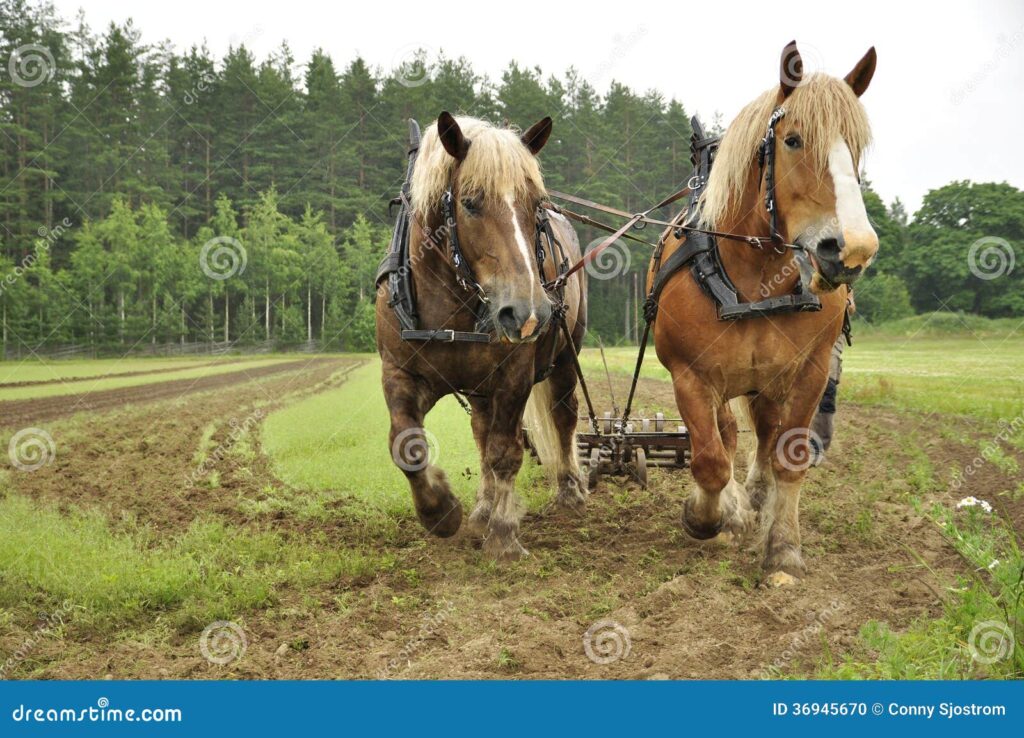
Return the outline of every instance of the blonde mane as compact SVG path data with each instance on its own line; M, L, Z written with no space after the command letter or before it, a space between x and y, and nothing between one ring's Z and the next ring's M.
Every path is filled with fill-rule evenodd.
M795 122L800 126L810 158L821 177L828 172L828 151L839 136L847 143L855 163L859 165L861 155L871 141L871 134L866 112L854 92L845 81L818 72L810 77L781 103L787 112L783 122ZM741 110L724 135L705 191L702 196L702 223L707 227L716 227L734 214L742 200L752 167L756 167L757 152L772 113L779 103L779 87L774 87L761 95Z
M469 117L457 117L456 120L464 135L471 142L466 156L459 169L459 184L461 193L468 197L500 198L509 193L518 199L532 193L543 196L545 191L538 160L521 141L519 132L509 128L498 128L487 122ZM450 185L457 162L444 148L438 135L436 121L424 132L411 184L411 196L413 211L423 220L438 206L441 196Z

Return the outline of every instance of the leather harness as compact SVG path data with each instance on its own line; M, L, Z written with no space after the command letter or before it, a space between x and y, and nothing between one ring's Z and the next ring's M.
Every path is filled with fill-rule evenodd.
M750 302L741 302L737 290L723 266L715 232L693 226L700 218L700 198L707 184L721 137L706 137L699 120L693 116L691 123L693 134L691 138L691 160L695 171L689 182L690 198L688 206L672 226L672 234L677 238L687 237L685 242L662 262L661 258L668 232L659 240L652 258L656 272L644 306L645 319L649 322L655 320L660 294L670 277L685 266L691 265L691 273L700 287L717 304L719 320L736 320L782 313L821 310L820 299L807 288L814 270L806 251L800 247L793 248L800 278L793 293ZM775 190L775 127L785 114L784 107L773 111L757 157L765 183L765 206L769 216L770 240L777 249L787 246L778 230L778 211ZM763 248L764 244L759 240L753 247Z
M421 328L412 286L412 269L410 249L410 239L413 211L410 200L410 188L421 139L420 127L414 119L409 119L410 142L406 177L399 194L389 205L398 207L392 238L387 252L376 272L375 286L387 278L388 304L397 316L403 341L490 343L493 339L486 296L461 248L455 214L456 202L450 185L442 195L440 204L443 227L434 232L426 227L422 228L432 247L439 247L447 240L449 261L455 273L457 285L477 298L475 310L476 323L474 332L439 328ZM564 297L564 289L569 263L562 244L556 237L550 219L550 213L559 211L546 202L537 208L535 226L535 256L541 283L553 305L551 319L542 331L556 322L563 324L567 308ZM546 283L543 278L548 245L557 266L557 278ZM535 383L544 380L553 369L557 348L557 340L553 338L550 359L535 377Z

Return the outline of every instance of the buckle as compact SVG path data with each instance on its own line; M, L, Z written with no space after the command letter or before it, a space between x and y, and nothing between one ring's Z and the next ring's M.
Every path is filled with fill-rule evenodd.
M440 329L434 331L433 338L441 341L451 343L455 341L455 331L451 329Z

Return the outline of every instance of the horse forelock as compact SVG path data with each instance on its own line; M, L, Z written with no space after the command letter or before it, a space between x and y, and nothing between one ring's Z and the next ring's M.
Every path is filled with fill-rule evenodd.
M838 138L845 141L856 165L872 139L866 111L854 92L845 81L823 74L813 74L791 93L782 104L786 111L785 121L799 125L811 160L819 176L827 176L829 169L829 152ZM707 187L702 197L702 222L708 227L721 227L740 205L753 168L757 168L757 154L771 114L779 105L779 88L774 86L744 107L728 128L722 140Z
M452 183L457 167L460 193L465 197L479 196L494 200L504 200L510 195L517 200L531 195L544 196L545 190L538 160L521 141L519 132L510 128L499 128L485 121L468 117L457 117L456 121L470 143L465 159L460 163L445 150L438 135L436 123L427 128L423 136L411 184L411 199L414 211L424 219L437 208L443 193Z

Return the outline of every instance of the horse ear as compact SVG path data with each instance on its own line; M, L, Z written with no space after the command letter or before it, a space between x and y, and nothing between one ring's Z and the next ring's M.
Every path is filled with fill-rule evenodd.
M521 139L524 145L535 155L539 153L546 143L551 133L553 125L551 116L547 116L532 126L532 127L522 134Z
M876 68L877 58L875 48L871 47L864 56L855 66L848 75L846 75L845 80L850 86L856 95L859 97L866 91L870 83Z
M459 161L463 160L468 152L469 142L463 134L455 118L449 112L445 111L439 115L437 122L437 129L439 137L446 151L454 158Z
M787 97L801 84L803 76L803 62L795 40L788 43L782 53L780 65L780 86L783 98Z

